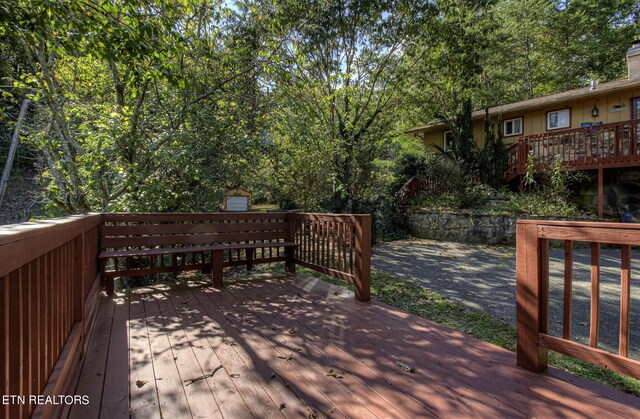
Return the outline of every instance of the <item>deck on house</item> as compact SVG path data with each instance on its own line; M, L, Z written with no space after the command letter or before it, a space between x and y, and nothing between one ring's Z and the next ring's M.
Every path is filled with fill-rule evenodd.
M137 289L102 298L75 394L89 396L89 405L74 405L68 417L114 418L131 416L175 418L188 417L413 417L637 417L640 400L555 369L539 375L517 367L515 354L378 302L362 303L354 301L353 293L313 278L295 274L254 274L228 282L222 291L197 282ZM401 366L415 366L415 372L406 372Z

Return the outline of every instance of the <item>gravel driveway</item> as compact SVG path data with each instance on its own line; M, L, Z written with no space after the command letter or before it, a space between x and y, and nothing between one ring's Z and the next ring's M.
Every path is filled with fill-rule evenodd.
M484 310L515 326L515 248L464 244L429 240L409 239L375 245L371 265L396 277L413 281L440 293L448 299L461 303L471 308ZM618 346L620 278L620 250L604 248L601 252L601 307L599 347L616 353ZM572 337L577 341L588 342L590 302L590 249L574 249ZM550 333L559 337L562 333L562 324L564 253L563 249L550 249ZM631 331L630 356L640 360L640 253L635 248L632 253L631 316Z

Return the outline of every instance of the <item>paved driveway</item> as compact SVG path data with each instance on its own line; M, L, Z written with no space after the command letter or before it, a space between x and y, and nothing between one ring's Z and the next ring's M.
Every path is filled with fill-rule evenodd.
M515 326L515 248L464 244L427 240L409 239L376 245L373 250L372 266L394 276L421 284L440 293L450 300L459 302L471 308L484 310ZM615 249L603 249L601 253L601 296L600 347L617 353L618 343L620 276L620 251ZM575 339L582 342L588 342L589 330L590 293L589 289L590 273L590 249L575 249L574 254L574 270L572 332ZM563 249L550 249L550 334L562 336L562 305L564 254ZM637 248L632 252L631 317L631 332L630 355L640 360L640 254Z

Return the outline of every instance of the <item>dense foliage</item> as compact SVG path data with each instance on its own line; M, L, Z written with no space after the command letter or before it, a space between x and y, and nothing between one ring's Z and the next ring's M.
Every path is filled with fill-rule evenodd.
M437 118L462 121L471 110L585 85L592 79L606 81L624 77L626 50L638 31L639 4L630 0L521 1L517 0L452 1L366 0L239 0L234 2L215 0L16 0L0 3L0 120L3 151L23 97L33 99L21 145L37 156L40 179L53 215L96 210L195 211L217 209L226 189L239 187L251 190L256 200L309 210L371 212L378 215L380 231L395 225L392 191L407 175L408 156L422 146L401 136L406 128ZM470 159L495 174L501 169L471 144L469 127L458 123L456 156L463 162ZM498 134L490 143L495 155L500 143Z

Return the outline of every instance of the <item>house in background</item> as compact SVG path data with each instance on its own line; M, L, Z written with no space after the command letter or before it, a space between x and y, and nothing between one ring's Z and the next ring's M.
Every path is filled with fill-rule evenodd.
M640 40L636 40L627 52L628 78L601 84L592 81L591 86L563 92L547 96L490 108L489 115L495 122L502 113L504 142L508 149L509 160L504 183L517 183L525 173L528 154L533 155L537 170L541 170L545 163L559 157L567 168L598 171L597 193L583 192L587 201L598 199L599 216L603 216L605 175L609 191L607 193L608 213L615 216L630 206L640 210L640 200L623 185L625 177L633 180L640 192L640 125L637 120L640 116ZM435 152L438 146L448 151L452 138L450 129L443 122L435 122L407 130L406 134L422 139L427 149ZM473 112L474 126L474 138L480 148L484 145L483 131L485 110ZM628 174L635 172L620 168L637 168L636 174Z

